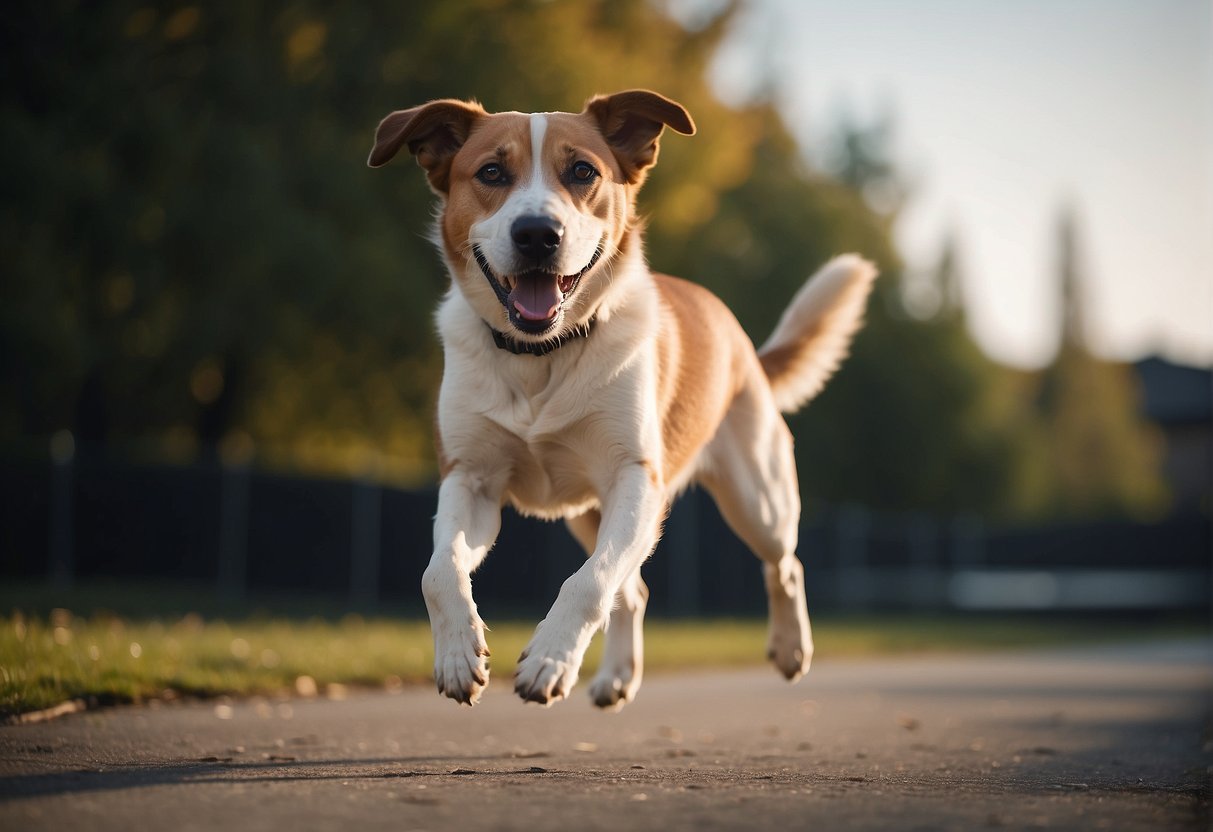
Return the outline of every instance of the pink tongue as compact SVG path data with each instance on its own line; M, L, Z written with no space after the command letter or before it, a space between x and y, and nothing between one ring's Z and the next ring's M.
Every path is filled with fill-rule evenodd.
M510 303L523 319L539 321L550 319L556 314L561 298L558 286L558 276L534 272L530 272L518 276L516 285L509 297Z

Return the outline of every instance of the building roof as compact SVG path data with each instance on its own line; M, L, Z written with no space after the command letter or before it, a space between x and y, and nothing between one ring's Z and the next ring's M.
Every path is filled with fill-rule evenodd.
M1213 424L1213 369L1176 364L1160 357L1149 357L1134 364L1142 385L1145 415L1153 421L1163 425L1200 424L1207 425Z

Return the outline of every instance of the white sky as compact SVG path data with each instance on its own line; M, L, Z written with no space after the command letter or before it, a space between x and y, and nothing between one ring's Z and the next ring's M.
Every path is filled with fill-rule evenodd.
M996 359L1025 367L1047 363L1057 343L1056 221L1064 201L1078 209L1089 333L1097 352L1126 360L1156 351L1180 361L1213 364L1213 12L1205 0L751 0L716 62L712 79L726 101L741 101L764 73L775 79L777 100L811 158L820 164L843 111L854 113L863 122L888 111L895 118L894 158L913 191L895 232L910 269L932 266L949 229L958 236L971 324L979 344Z

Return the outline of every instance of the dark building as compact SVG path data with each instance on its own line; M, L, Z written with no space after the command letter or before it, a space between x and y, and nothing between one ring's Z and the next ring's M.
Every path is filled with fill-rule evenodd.
M1209 512L1213 478L1213 370L1177 364L1158 357L1152 357L1136 362L1135 367L1141 381L1145 416L1161 429L1165 438L1164 473L1178 510L1198 508Z

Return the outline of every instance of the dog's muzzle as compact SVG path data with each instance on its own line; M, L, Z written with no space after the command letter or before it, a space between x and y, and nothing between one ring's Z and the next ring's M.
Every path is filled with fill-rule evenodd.
M588 263L577 274L561 275L539 268L533 269L513 275L496 276L478 245L473 247L473 254L479 267L493 289L499 301L507 312L511 324L520 331L532 335L544 335L556 329L562 316L564 302L576 291L581 278L595 266L603 253L603 248L600 242Z

